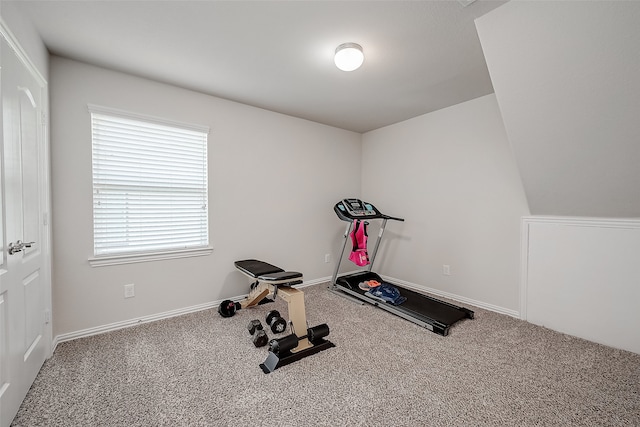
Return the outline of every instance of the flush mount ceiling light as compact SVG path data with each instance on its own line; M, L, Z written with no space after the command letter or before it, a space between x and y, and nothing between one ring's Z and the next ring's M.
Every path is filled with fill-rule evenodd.
M345 43L338 46L335 51L334 62L339 69L345 71L351 71L355 70L361 66L364 60L364 56L362 48L359 44L353 43Z

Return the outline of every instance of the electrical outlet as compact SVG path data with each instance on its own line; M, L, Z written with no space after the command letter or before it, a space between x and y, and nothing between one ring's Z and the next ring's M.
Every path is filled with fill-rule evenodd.
M450 269L450 265L443 265L442 268L442 274L447 276L451 275Z
M331 261L331 254L327 253L326 255L325 253L325 263L330 263Z
M134 284L126 284L128 285L124 285L124 298L130 298L135 296L135 289Z

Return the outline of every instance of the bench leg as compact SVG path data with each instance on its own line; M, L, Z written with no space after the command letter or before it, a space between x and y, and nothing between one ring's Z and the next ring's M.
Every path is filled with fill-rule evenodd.
M294 332L299 338L305 336L305 338L300 339L297 347L290 351L293 353L312 347L312 345L306 337L307 333L307 325L303 290L290 287L284 287L280 286L278 291L280 296L288 303L288 312L290 321L293 325Z
M274 293L275 290L272 285L263 282L259 282L251 291L248 296L244 300L240 301L241 308L247 308L252 307L257 305L266 297L271 293Z
M241 308L248 308L256 306L266 297L271 294L275 295L278 294L281 298L287 302L289 319L292 324L294 332L300 339L297 346L290 353L294 353L311 348L314 345L307 339L307 324L304 297L303 291L289 286L277 286L263 282L259 282L244 300L240 301Z

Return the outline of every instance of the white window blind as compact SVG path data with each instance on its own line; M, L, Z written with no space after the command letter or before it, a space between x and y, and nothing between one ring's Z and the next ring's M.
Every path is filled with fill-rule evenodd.
M128 254L145 254L205 247L209 245L208 230L207 177L207 128L197 129L187 126L177 126L172 123L141 119L134 115L105 113L97 107L90 106L92 126L93 161L93 185L94 253L95 257Z

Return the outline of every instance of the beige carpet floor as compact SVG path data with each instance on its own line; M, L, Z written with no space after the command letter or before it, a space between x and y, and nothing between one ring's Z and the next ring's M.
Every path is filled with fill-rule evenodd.
M474 320L463 320L451 328L450 336L442 337L374 307L357 305L327 291L326 284L304 288L309 325L328 323L334 347L265 375L258 366L266 357L266 347L255 348L245 327L252 318L263 318L271 308L286 313L286 304L281 300L249 310L241 310L233 318L222 318L213 309L60 344L39 374L12 425L16 427L51 426L421 426L640 426L640 355L595 344L485 310L469 307L477 313Z

